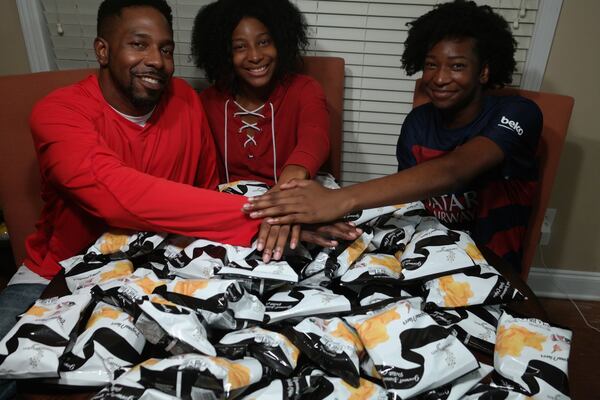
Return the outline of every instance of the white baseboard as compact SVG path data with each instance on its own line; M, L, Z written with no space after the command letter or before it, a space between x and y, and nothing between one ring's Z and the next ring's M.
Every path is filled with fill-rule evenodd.
M571 297L572 299L583 300L591 300L600 301L600 273L596 272L590 272L576 271L557 269L531 268L527 283L532 290L538 297L563 298Z

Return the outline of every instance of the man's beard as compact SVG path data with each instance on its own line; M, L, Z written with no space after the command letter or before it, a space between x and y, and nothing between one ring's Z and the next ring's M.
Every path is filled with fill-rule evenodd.
M144 95L141 96L135 93L133 82L133 76L130 80L128 85L124 88L128 98L133 105L137 108L144 109L154 107L159 102L162 95L164 91L146 91Z

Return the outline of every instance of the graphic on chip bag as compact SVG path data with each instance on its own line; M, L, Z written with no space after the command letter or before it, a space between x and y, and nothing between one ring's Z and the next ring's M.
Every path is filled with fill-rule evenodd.
M95 307L83 332L78 336L74 345L71 349L60 357L60 378L59 383L69 385L92 386L98 386L106 384L112 381L115 371L120 368L133 365L141 361L141 354L146 341L143 335L134 325L132 317L113 306L100 302Z
M501 377L498 381L499 386L506 386L513 390L536 398L569 399L567 374L572 332L566 329L555 327L537 319L519 318L514 317L505 311L500 318L498 325L495 351L494 356L494 367Z
M89 293L78 294L37 300L34 306L24 313L15 325L0 342L0 377L7 379L58 377L59 359L69 342L72 332L78 325L82 312L91 300Z
M356 329L376 368L391 398L408 398L443 385L477 368L478 363L472 354L453 336L446 330L438 325L427 315L414 306L411 301L402 300L388 306L374 314L350 320Z

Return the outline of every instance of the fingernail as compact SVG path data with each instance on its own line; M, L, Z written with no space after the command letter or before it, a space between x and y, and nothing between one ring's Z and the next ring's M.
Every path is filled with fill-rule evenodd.
M253 218L260 218L260 212L255 211L255 212L250 213L250 217Z
M267 218L266 221L267 223L272 224L277 224L277 219L273 218Z
M252 204L247 203L243 205L243 210L248 210L252 209Z
M280 259L282 254L281 250L277 249L274 254L273 258L276 260L279 260Z
M292 250L296 248L297 244L297 242L295 241L291 241L290 243L290 247Z
M264 263L268 263L270 260L270 256L267 254L263 254L263 261Z
M360 236L363 232L363 230L359 228L356 228L357 235L358 233Z
M256 197L248 197L247 200L251 202L256 200Z
M338 242L334 240L335 241L331 241L332 247L334 247L338 245L339 244Z
M262 251L264 247L264 243L262 242L258 242L257 245L257 249L258 251Z

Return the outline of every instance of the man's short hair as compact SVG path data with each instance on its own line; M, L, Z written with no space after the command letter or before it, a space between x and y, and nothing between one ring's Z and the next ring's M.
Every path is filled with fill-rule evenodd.
M171 8L165 0L104 0L99 7L97 18L97 37L103 37L108 33L106 32L107 26L107 21L112 17L119 17L123 8L135 6L147 6L152 7L159 11L166 19L172 32L173 29L172 19L172 12Z

